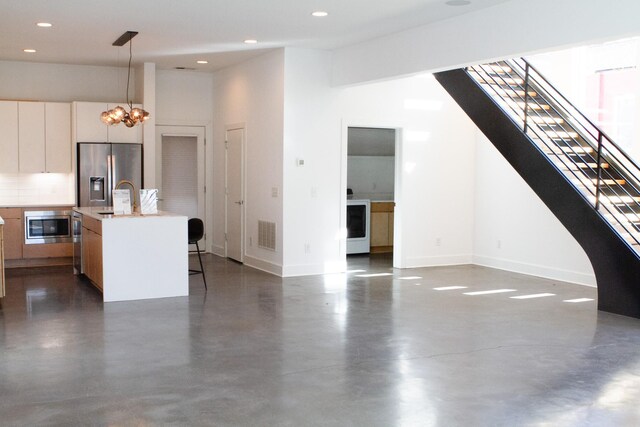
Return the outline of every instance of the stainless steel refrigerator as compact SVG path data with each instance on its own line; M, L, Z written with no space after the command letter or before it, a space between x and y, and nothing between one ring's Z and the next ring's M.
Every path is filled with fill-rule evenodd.
M141 144L80 143L77 143L77 205L84 207L102 207L113 206L112 191L121 180L127 180L133 183L137 192L143 187L143 156ZM131 200L137 199L138 195L131 194ZM130 189L130 186L123 186L122 189Z

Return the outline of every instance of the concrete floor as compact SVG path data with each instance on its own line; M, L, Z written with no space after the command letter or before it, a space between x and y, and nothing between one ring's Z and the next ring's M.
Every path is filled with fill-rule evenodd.
M350 257L350 274L281 279L208 254L206 264L209 291L205 294L200 276L190 277L190 297L103 304L100 294L65 268L42 270L11 270L7 272L7 294L0 311L0 423L4 426L65 425L357 426L640 426L640 320L597 312L595 301L563 302L574 298L596 298L596 289L473 266L392 270L387 257ZM463 293L499 289L514 289L504 293L467 296ZM514 299L509 297L544 293L556 295L529 299ZM465 286L460 289L434 290L434 287ZM373 273L391 274L384 276L361 277Z

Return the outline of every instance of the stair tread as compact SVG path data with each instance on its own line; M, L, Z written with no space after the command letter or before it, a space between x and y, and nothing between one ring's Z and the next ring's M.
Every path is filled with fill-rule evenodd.
M593 148L589 147L582 147L578 146L568 147L550 146L544 145L545 151L548 155L552 152L556 154L564 154L568 155L581 154L593 153L594 152Z

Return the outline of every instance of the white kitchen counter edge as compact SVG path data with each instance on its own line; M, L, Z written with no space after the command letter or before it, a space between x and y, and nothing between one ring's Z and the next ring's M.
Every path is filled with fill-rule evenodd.
M46 204L6 204L0 205L0 208L45 208L60 207L71 208L75 206L74 204L64 203L58 204L48 203Z
M113 210L109 207L74 207L73 210L77 212L100 221L105 220L115 219L134 218L143 218L166 217L180 217L185 215L177 214L165 211L160 211L156 214L147 214L143 215L138 213L130 215L124 215L102 214L98 213Z

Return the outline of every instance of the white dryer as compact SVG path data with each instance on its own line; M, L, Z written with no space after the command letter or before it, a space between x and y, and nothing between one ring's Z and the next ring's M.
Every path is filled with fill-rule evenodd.
M347 227L347 254L370 253L370 200L363 200L347 200L347 213L346 217Z

